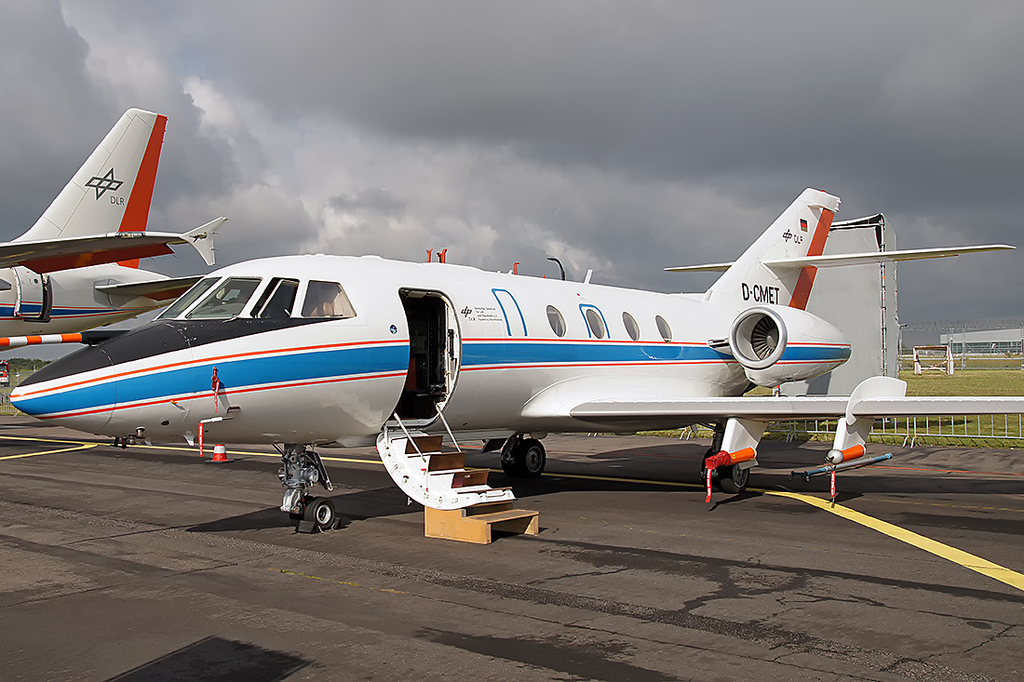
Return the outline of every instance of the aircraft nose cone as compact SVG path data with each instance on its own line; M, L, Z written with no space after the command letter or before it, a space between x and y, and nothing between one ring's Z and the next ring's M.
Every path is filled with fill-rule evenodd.
M116 382L108 377L112 363L106 353L98 347L86 347L58 360L33 374L11 393L11 402L19 410L37 418L88 431L95 431L102 427L109 418L116 395Z

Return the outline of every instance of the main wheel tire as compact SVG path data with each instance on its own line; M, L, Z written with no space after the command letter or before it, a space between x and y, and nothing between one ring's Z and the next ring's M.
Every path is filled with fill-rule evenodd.
M720 467L718 481L720 489L725 493L730 494L735 494L743 492L746 488L749 481L749 476L750 472L749 468L745 469L741 469L737 464L724 467Z
M326 530L332 528L336 518L335 508L333 502L330 498L313 498L307 502L304 511L304 520L311 521L321 530Z
M546 452L541 442L536 439L526 439L520 443L516 453L516 464L521 476L532 478L539 477L543 472L546 465Z

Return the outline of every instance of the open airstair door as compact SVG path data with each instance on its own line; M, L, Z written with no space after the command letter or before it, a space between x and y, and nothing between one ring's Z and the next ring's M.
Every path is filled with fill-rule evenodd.
M461 340L456 313L449 299L440 292L402 289L400 293L409 326L410 346L409 368L404 389L396 411L400 418L413 426L422 426L436 419L454 390L459 371L461 355Z
M16 267L12 269L15 275L17 288L17 295L14 313L17 317L27 320L43 322L49 322L52 304L52 284L49 277L32 271L22 267Z

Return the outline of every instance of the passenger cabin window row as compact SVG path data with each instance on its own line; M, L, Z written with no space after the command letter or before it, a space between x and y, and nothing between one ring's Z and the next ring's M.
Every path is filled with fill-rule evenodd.
M602 339L609 335L602 313L596 307L588 305L580 305L589 332L592 338ZM567 329L564 318L559 310L551 304L546 307L546 313L549 324L555 335L560 338L565 336ZM622 323L629 337L634 341L640 341L640 327L634 317L628 312L622 312ZM672 342L672 328L662 316L658 315L654 319L659 332L665 342Z
M287 319L292 317L341 319L355 317L356 312L342 286L336 282L313 280L307 281L302 298L301 314L296 314L296 300L300 297L301 281L293 278L271 278L260 294L249 312L250 317L258 319ZM224 320L239 317L264 280L258 277L208 277L198 282L163 312L157 319Z

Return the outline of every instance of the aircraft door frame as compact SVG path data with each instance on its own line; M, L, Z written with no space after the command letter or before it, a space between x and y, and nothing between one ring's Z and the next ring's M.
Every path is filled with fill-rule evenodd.
M19 266L13 268L16 292L14 308L14 316L19 318L44 322L49 322L52 305L52 283L49 277Z
M449 297L441 291L404 288L398 291L405 311L409 334L410 362L405 385L397 409L400 417L416 422L430 422L436 419L454 393L461 368L462 348L462 336L456 310Z
M519 305L513 294L505 288L492 288L491 291L497 302L502 312L505 321L507 334L510 338L523 337L529 336L525 318ZM518 316L518 320L515 316L510 316L509 311L513 306ZM506 310L506 303L510 304ZM505 295L500 297L499 293Z

